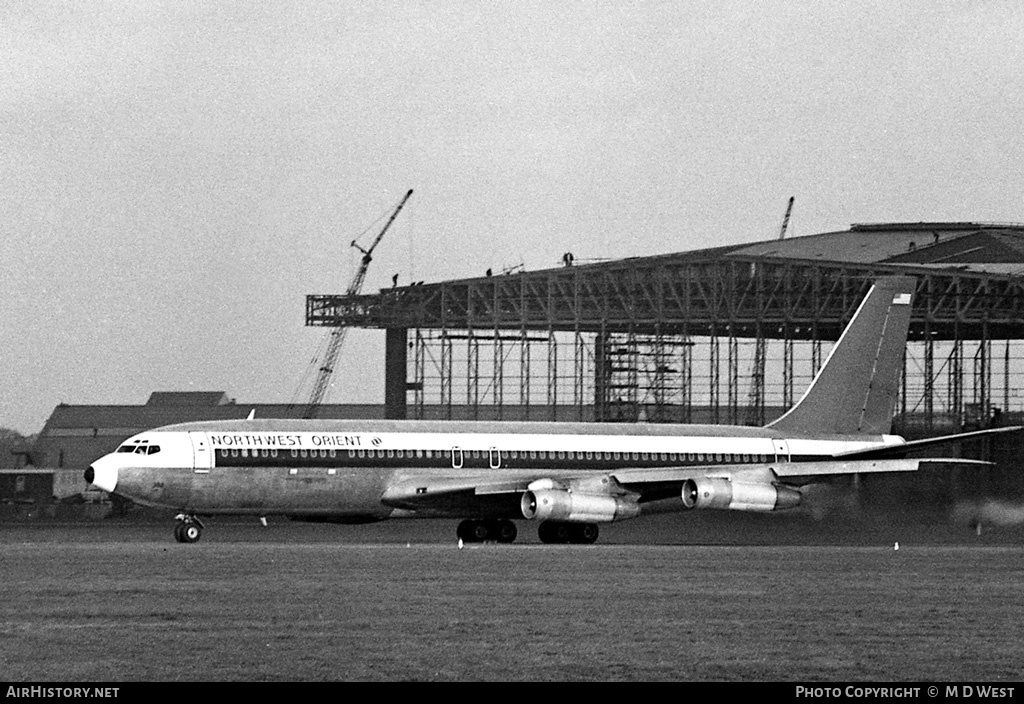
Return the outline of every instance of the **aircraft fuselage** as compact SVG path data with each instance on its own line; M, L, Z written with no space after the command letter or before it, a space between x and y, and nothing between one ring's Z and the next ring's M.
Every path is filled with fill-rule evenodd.
M602 476L619 469L761 465L769 463L812 461L841 452L902 443L898 436L787 438L770 429L746 427L401 421L250 420L188 423L141 433L93 465L93 484L144 505L164 507L196 514L290 515L347 521L376 520L404 514L401 498L385 496L390 486L419 479L437 481L452 477L484 483L500 473L501 480L521 485L543 478ZM445 509L419 510L416 515L506 518L520 518L517 496L497 497L488 503L478 495L463 509L454 495Z

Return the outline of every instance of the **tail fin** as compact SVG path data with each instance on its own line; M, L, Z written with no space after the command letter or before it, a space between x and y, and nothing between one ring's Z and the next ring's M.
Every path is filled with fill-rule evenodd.
M781 417L767 426L787 433L884 434L890 431L904 354L916 281L910 277L891 277L877 280L870 290L818 373L798 403Z

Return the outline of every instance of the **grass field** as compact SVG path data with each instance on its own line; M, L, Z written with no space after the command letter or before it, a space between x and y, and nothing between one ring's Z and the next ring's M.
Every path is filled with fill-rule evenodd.
M404 523L411 541L337 542L337 535L361 535L335 526L292 526L261 532L259 527L222 525L194 546L173 543L168 526L44 526L0 527L0 557L4 599L0 603L0 678L8 681L295 680L592 680L977 681L1020 680L1024 672L1024 640L1019 636L1024 608L1024 548L1009 546L803 546L698 546L599 544L594 546L484 545L458 550L450 539L417 542L416 526Z

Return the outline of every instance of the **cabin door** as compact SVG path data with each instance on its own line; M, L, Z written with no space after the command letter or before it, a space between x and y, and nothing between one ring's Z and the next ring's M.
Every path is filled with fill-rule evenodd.
M773 442L775 453L775 462L786 462L790 461L790 454L787 440L774 439Z
M208 439L205 432L188 432L188 434L191 440L193 452L193 466L195 471L204 473L209 471L213 465L212 450Z

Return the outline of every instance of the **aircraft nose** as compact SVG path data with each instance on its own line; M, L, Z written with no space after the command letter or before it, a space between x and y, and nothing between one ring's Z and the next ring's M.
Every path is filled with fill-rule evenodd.
M112 492L117 484L117 468L98 461L85 470L84 477L88 483L104 491Z

